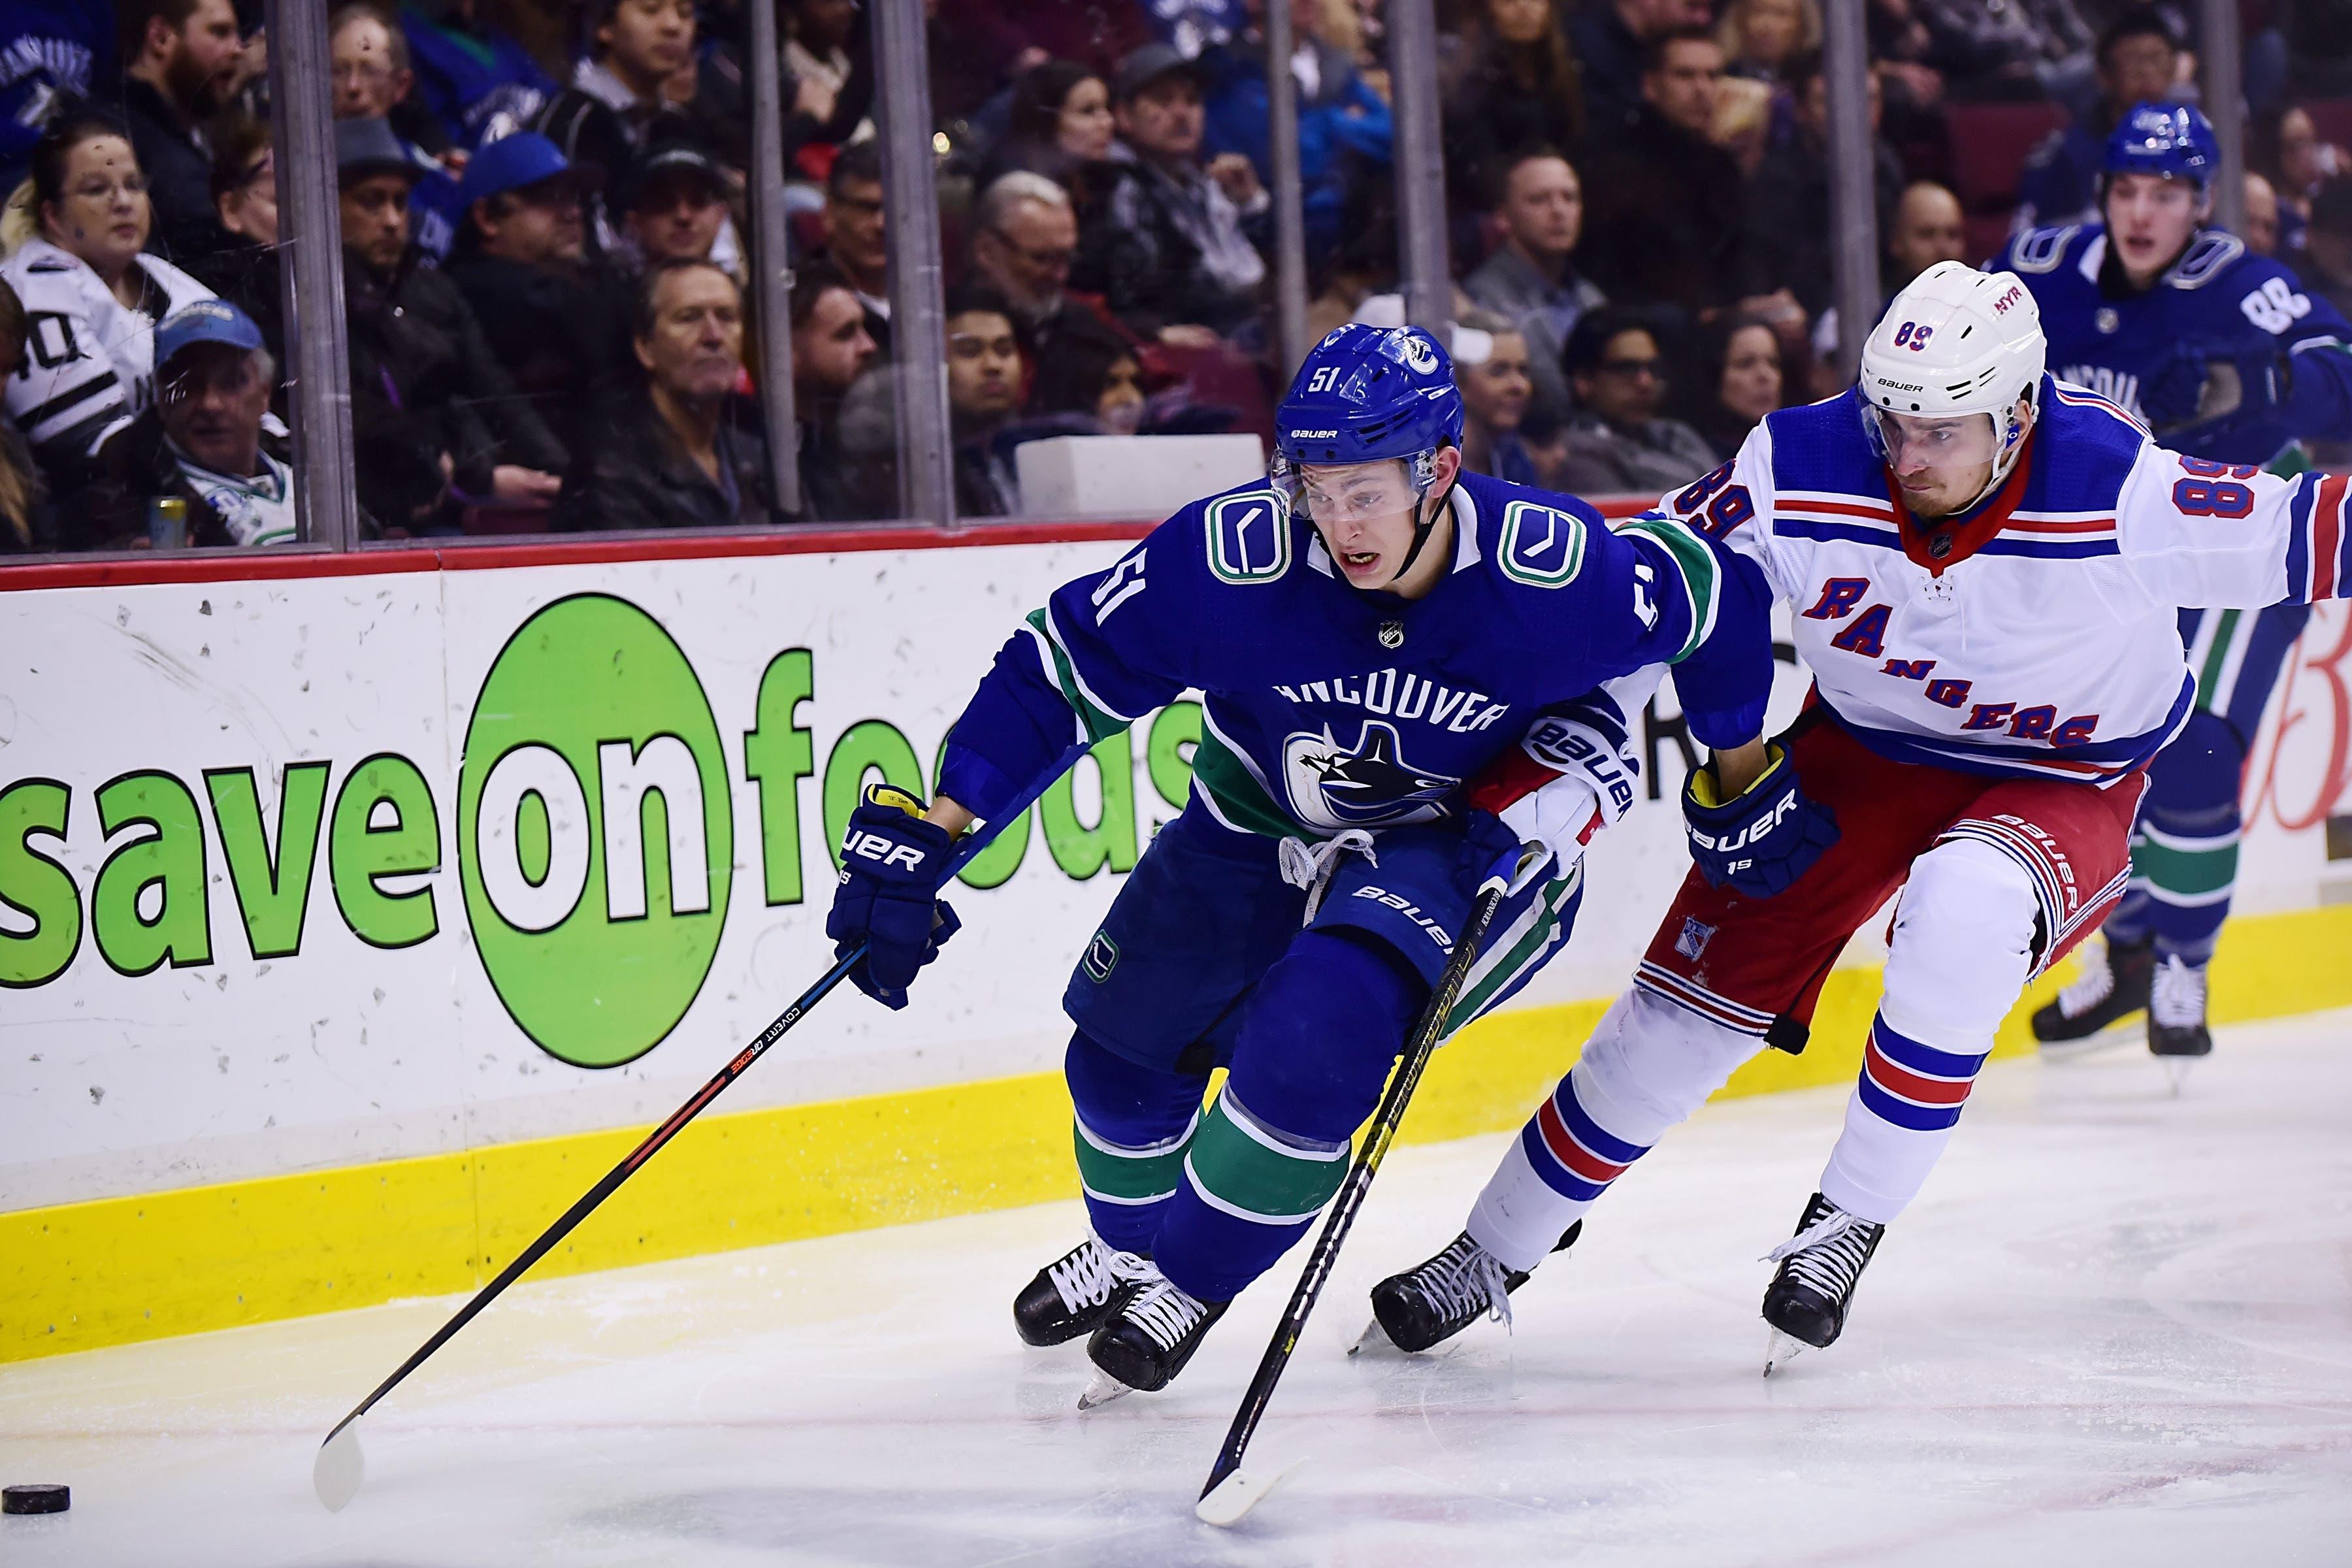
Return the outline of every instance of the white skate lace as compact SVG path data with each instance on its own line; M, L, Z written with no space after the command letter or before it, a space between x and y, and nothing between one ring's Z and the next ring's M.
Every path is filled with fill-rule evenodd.
M1150 1261L1138 1256L1107 1247L1092 1237L1063 1259L1047 1267L1047 1277L1069 1313L1101 1305L1120 1283L1148 1278L1154 1270Z
M1786 1264L1792 1278L1834 1300L1844 1301L1867 1260L1873 1241L1884 1227L1825 1203L1822 1216L1769 1252L1762 1260Z
M1307 891L1307 897L1303 923L1312 923L1342 855L1351 852L1362 854L1375 867L1378 863L1371 834L1361 828L1349 828L1333 837L1312 844L1297 837L1284 837L1277 846L1278 870L1286 882Z
M1160 1276L1147 1281L1122 1310L1121 1316L1140 1325L1162 1351L1172 1351L1192 1330L1210 1316L1207 1307Z
M2157 1024L2169 1027L2192 1027L2205 1023L2207 1005L2206 972L2202 967L2192 966L2175 954L2156 967L2151 981L2150 1016Z
M1512 1322L1508 1277L1503 1263L1465 1234L1414 1273L1414 1282L1446 1323L1466 1322L1483 1313L1507 1326Z
M2084 971L2075 981L2062 989L2058 999L2062 1014L2069 1019L2080 1017L2106 999L2115 990L2116 977L2110 952L2102 944L2095 956L2086 955Z

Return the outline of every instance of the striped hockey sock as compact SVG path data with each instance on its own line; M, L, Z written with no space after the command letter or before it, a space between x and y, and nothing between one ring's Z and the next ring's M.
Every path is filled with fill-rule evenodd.
M1929 1047L1891 1026L1883 1008L1873 1020L1863 1067L1848 1107L1844 1127L1824 1174L1821 1191L1836 1206L1881 1223L1893 1219L1917 1194L1949 1139L1990 1047L1969 1055Z
M1089 1128L1082 1116L1074 1120L1076 1162L1089 1218L1097 1237L1116 1249L1150 1257L1167 1203L1181 1184L1186 1151L1201 1125L1197 1112L1178 1135L1142 1147L1121 1145Z
M1169 1279L1202 1301L1227 1301L1266 1269L1298 1239L1341 1184L1348 1169L1350 1145L1300 1140L1267 1126L1237 1100L1229 1083L1209 1110L1182 1160L1183 1181L1165 1205L1153 1247L1153 1258Z

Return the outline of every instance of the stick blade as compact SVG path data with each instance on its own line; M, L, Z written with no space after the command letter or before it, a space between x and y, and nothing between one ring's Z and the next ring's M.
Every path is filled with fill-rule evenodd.
M314 1461L312 1482L319 1500L330 1511L340 1512L352 1501L361 1489L364 1479L364 1458L354 1423L337 1429L322 1445Z
M1206 1492L1196 1504L1195 1514L1202 1521L1222 1528L1232 1528L1257 1504L1285 1483L1306 1461L1297 1460L1269 1477L1236 1468Z

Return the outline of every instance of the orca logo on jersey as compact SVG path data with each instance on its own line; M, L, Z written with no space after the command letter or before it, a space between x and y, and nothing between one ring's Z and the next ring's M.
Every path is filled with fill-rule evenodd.
M1317 826L1336 829L1429 820L1444 815L1443 800L1462 783L1458 777L1419 770L1404 759L1398 730L1384 721L1364 722L1353 747L1341 746L1328 727L1320 733L1294 732L1283 743L1284 784L1298 819Z

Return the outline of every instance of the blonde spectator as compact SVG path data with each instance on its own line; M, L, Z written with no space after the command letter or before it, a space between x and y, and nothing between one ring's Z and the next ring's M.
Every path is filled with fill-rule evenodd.
M1821 47L1822 29L1818 0L1735 0L1724 12L1717 35L1727 58L1729 74L1784 88L1793 88L1790 74L1793 62Z

